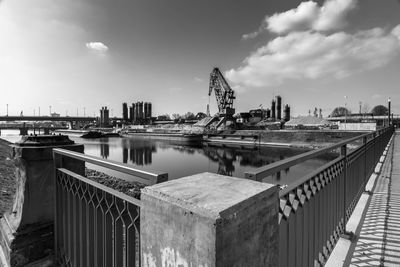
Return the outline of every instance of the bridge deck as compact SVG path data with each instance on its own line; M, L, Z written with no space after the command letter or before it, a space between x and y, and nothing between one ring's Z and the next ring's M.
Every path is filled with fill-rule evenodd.
M396 132L394 140L393 148L389 150L388 156L376 183L361 229L351 260L350 266L400 266L400 132Z

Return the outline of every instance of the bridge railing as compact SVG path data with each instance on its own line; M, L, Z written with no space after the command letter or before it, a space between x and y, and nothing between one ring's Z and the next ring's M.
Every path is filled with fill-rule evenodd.
M362 193L365 189L366 182L371 175L383 152L393 134L393 128L389 127L378 131L361 135L344 141L326 148L312 151L271 164L246 173L247 178L258 180L322 154L340 148L341 152L339 157L315 170L311 173L297 180L280 191L279 224L279 266L313 266L323 264L329 256L341 234L346 233L345 225ZM360 146L348 153L348 145L361 140L363 141Z
M84 177L82 172L85 162L97 165L129 175L133 181L139 182L145 185L149 185L167 180L169 175L165 173L151 173L135 169L127 165L62 149L54 149L53 153L55 165L55 250L55 256L58 266L140 266L140 211L141 203L140 199L132 197ZM70 165L75 165L75 171L70 169ZM77 164L82 163L76 169Z

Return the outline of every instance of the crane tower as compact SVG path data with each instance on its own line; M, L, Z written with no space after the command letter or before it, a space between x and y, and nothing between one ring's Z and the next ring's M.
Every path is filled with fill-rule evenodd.
M235 98L234 92L229 85L222 74L219 68L214 68L210 75L209 91L208 95L211 96L212 91L214 90L217 102L220 117L227 117L229 118L233 116L236 110L233 107L233 101Z

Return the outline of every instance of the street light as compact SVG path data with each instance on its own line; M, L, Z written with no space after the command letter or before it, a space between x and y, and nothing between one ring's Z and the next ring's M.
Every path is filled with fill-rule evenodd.
M344 96L345 100L345 131L346 131L347 117L347 96L346 95Z
M388 101L388 121L389 127L391 123L390 119L391 113L391 99L389 96Z

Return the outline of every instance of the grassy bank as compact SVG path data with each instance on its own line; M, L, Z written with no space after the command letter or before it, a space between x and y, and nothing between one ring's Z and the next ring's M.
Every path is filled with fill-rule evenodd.
M11 155L11 151L9 147L10 143L4 140L0 139L0 216L1 218L5 211L12 208L12 199L14 195L15 191L15 177L14 173L15 169L13 163L10 159Z

